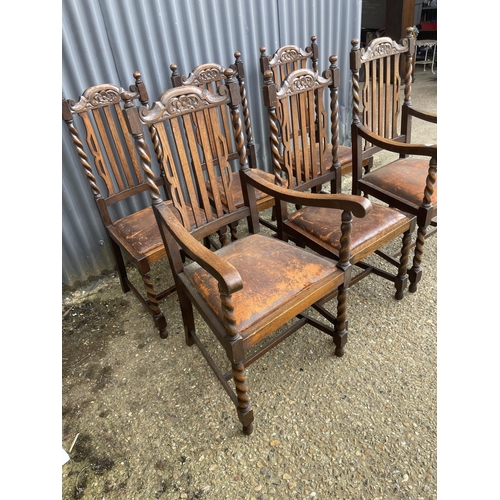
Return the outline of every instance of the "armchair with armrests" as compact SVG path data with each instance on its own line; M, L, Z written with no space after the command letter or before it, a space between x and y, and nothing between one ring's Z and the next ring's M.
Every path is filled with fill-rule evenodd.
M415 109L411 102L411 90L415 44L412 28L408 28L406 37L398 43L387 37L373 39L366 48L360 49L358 39L352 40L350 63L352 78L353 111L352 130L353 166L352 194L361 194L417 217L417 238L412 244L415 248L412 265L409 271L409 292L415 292L422 273L421 265L425 239L437 231L437 144L412 144L412 119L418 119L437 124L437 115ZM382 152L389 153L389 160L384 160L383 164L366 172L362 167L364 160ZM391 154L397 157L391 160ZM401 72L405 78L402 82Z
M363 197L350 195L327 195L296 192L271 185L266 193L297 204L326 206L339 209L342 215L339 224L342 235L340 259L336 262L271 236L261 235L254 187L245 179L256 175L265 180L262 170L249 167L240 113L240 94L233 70L226 68L224 84L214 93L193 85L175 87L164 92L151 107L130 107L126 109L128 123L149 182L152 205L167 252L171 270L174 276L182 314L187 345L196 344L234 404L245 434L253 432L254 413L250 401L246 368L304 325L309 324L334 338L336 354L343 354L346 337L347 297L344 287L350 276L349 246L352 217L364 217L371 209L371 203ZM157 132L159 141L153 141L161 152L171 201L164 201L150 171L151 155L144 138L145 126ZM200 242L207 236L241 219L248 221L248 234L232 242L228 238L220 249L212 251ZM244 205L236 207L231 190L232 172L228 160L229 140L237 145ZM218 364L195 329L196 317L201 318L200 330L209 330L226 353L227 372ZM228 203L224 204L214 190L214 199L210 200L206 180L213 182L220 174ZM222 132L218 108L230 108L232 131L230 138ZM337 294L337 315L333 314L317 302L332 294ZM194 216L194 227L190 232L183 221L186 216L186 205ZM323 322L307 313L311 306L323 316ZM215 151L210 141L211 133L215 139Z

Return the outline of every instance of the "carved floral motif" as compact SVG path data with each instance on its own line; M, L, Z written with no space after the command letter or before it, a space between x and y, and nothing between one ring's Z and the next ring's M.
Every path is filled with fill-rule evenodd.
M90 97L88 106L91 107L110 104L120 102L120 94L116 90L112 89L107 89L97 92Z
M281 53L279 59L278 63L282 64L294 61L300 58L301 54L295 49L288 49Z
M369 47L365 49L361 49L361 54L363 59L370 59L399 53L404 51L407 49L405 47L398 44L389 39L375 39Z
M191 110L195 110L202 107L202 102L199 96L192 94L186 94L178 97L176 96L169 100L165 104L165 108L168 114L172 115L179 114L186 111Z
M199 67L198 69L186 76L187 75L182 76L182 81L184 85L195 85L200 86L210 82L222 80L225 76L224 75L224 70L223 66L211 64L210 66L204 65L206 67Z
M139 109L139 114L143 123L150 124L156 123L170 116L178 116L190 111L196 111L208 107L220 105L228 101L226 86L219 87L219 94L213 94L203 89L196 87L191 87L190 91L183 87L174 88L166 91L154 105L150 108L143 106Z
M291 89L290 91L294 92L300 90L309 89L313 87L315 83L315 82L314 78L310 75L303 75L291 81Z
M308 69L301 69L292 72L284 83L282 89L277 93L280 95L292 93L304 90L310 90L319 85L330 84L330 75L327 74L328 78L324 78Z
M90 89L82 95L77 103L73 103L71 107L73 112L79 113L85 110L89 110L113 104L119 103L121 100L121 92L124 90L117 87L107 87L103 88L95 87Z
M217 68L209 68L204 70L203 70L199 73L197 78L194 80L194 84L198 85L213 81L219 79L223 77L223 75L219 69Z

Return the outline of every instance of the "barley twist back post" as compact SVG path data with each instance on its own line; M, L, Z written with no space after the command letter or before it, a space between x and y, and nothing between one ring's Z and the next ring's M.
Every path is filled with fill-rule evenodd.
M360 122L360 89L359 80L360 58L359 40L354 38L351 42L352 48L350 54L350 64L351 68L355 68L352 71L352 86L353 108L353 120L356 124Z
M142 167L146 177L146 182L149 188L149 193L153 203L156 205L162 202L162 200L159 189L155 181L155 176L151 166L150 154L144 136L143 126L140 120L138 109L133 104L132 99L126 99L123 110L129 131L134 138L137 152L140 158Z
M330 85L330 95L331 129L332 161L332 168L335 168L339 166L338 154L339 148L339 116L338 93L340 75L340 71L337 65L338 57L333 55L329 57L330 65L329 69L331 74L332 83Z
M62 103L62 114L64 122L67 124L70 136L73 142L88 181L95 199L101 198L101 194L94 175L93 174L91 165L89 164L87 155L84 150L83 144L80 139L78 131L75 126L72 114L70 108L73 102L64 99L63 96Z
M245 138L243 133L243 129L240 117L240 113L239 106L241 101L238 86L235 77L235 71L232 69L225 69L225 76L226 78L225 83L228 88L230 99L229 105L231 112L231 118L233 127L233 131L239 156L240 165L244 168L248 167L245 142Z
M277 102L277 97L276 86L273 80L273 74L271 70L266 70L264 73L264 86L263 88L264 104L268 110L268 120L270 135L270 146L272 157L273 170L275 179L275 183L279 186L283 186L284 182L281 175L282 171L279 160L280 156L279 149L279 136L278 132L276 108Z

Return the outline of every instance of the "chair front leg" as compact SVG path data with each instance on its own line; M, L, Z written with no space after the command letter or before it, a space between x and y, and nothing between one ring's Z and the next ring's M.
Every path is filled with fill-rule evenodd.
M402 250L400 260L400 264L398 269L398 273L395 280L395 285L396 289L395 298L396 300L400 300L403 298L404 292L408 283L408 276L407 269L411 244L413 228L411 228L403 234Z
M254 417L253 410L250 404L250 400L247 392L248 390L246 383L246 378L244 370L244 366L241 362L236 364L232 364L232 370L236 391L238 403L236 408L238 413L238 417L243 426L243 434L250 435L253 431L253 423Z
M352 212L347 211L343 211L342 215L339 260L336 266L344 270L344 282L338 287L337 306L337 315L333 340L336 346L335 355L341 358L344 354L344 348L347 341L347 300L348 290L351 280L350 245L351 239L352 223L353 217Z
M417 289L417 285L421 278L422 270L420 266L422 260L424 243L426 236L428 226L432 224L432 217L434 213L433 209L432 200L437 179L437 158L433 157L429 163L429 170L427 175L423 201L417 217L418 227L413 263L409 273L410 277L410 283L409 292L414 293Z
M419 281L421 280L422 270L420 266L422 260L423 254L423 249L426 235L427 231L427 227L419 227L417 233L417 237L415 245L415 249L412 268L410 269L409 274L410 281L409 292L413 293L417 291L417 286Z
M335 355L341 358L344 354L348 336L346 316L347 318L347 297L348 291L346 286L342 285L338 289L337 304L337 317L333 339L335 346Z

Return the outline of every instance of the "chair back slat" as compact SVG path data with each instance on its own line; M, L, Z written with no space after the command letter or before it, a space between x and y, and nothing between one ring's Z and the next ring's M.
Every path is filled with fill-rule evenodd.
M212 214L210 210L210 199L208 190L206 188L207 185L216 186L218 176L216 172L217 167L221 168L221 179L227 157L227 147L221 155L219 142L221 135L224 142L224 136L218 132L219 119L216 109L206 109L196 114L200 117L196 119L199 135L200 155L198 152L194 143L190 144L192 155L196 157L193 163L199 186L199 192L204 204L208 209L208 220L212 220ZM213 208L217 217L223 216L223 206L220 197L219 189L216 189L210 192L213 202Z
M401 139L402 135L401 124L401 113L404 100L410 101L411 83L408 79L408 68L414 55L414 45L411 41L412 34L410 34L399 43L385 37L373 40L367 48L359 49L353 40L353 48L351 52L351 64L354 105L354 110L358 112L358 118L362 120L363 124L382 137L395 140ZM367 141L363 141L363 149L368 155L371 145ZM405 82L405 96L403 96L403 78ZM406 72L403 76L402 71Z
M233 134L230 130L226 130L226 127L224 123L224 133L220 128L215 130L211 127L214 136L215 148L218 169L229 211L233 212L235 209L231 186L232 180L232 171L229 159L231 155L231 151L238 153L238 148L233 139ZM219 115L216 109L210 108L210 124L217 123ZM218 218L223 215L223 204L215 199L215 207ZM215 164L208 169L209 175L213 175L215 171ZM215 182L215 179L211 179L211 182Z
M395 126L394 121L391 123L391 116L392 114L389 108L390 107L386 107L386 115L385 122L384 137L390 137L390 128L392 124L393 130ZM385 81L390 82L391 75L392 69L391 59L387 59L385 67ZM392 97L391 93L391 89L390 85L385 85L385 94L383 98L386 102L390 102Z
M117 159L111 145L111 141L113 141L113 134L116 138L116 133L112 134L115 129L115 125L112 118L109 113L109 107L107 108L92 110L93 117L95 121L99 136L102 142L103 148L99 155L102 160L102 154L106 154L108 162L103 162L102 161L103 167L109 163L109 166L111 170L119 191L123 191L128 187L125 183L123 178L126 167L126 163L122 164L123 170L120 171ZM115 142L116 146L122 146L119 140ZM96 149L99 149L98 144ZM108 135L108 131L111 137Z
M248 165L239 109L239 89L233 71L229 69L226 84L218 86L218 92L214 93L194 85L184 85L167 90L151 108L143 106L137 110L143 125L153 130L158 139L153 139L156 149L157 157L162 164L165 174L167 191L174 206L181 215L183 224L191 229L201 227L236 211L231 188L231 174L230 151L235 149L238 156L238 165L243 168ZM229 111L231 130L227 130L222 116ZM209 189L220 182L226 199L224 204L218 189Z
M107 196L111 196L115 194L116 191L114 186L113 175L117 170L115 165L114 172L109 170L105 157L103 157L99 139L99 132L96 133L95 129L88 114L86 113L80 115L83 123L86 134L86 141L90 152L93 157L96 171L103 180L107 189Z
M165 173L166 187L169 197L175 207L179 212L184 226L189 227L190 219L189 214L191 213L184 194L184 187L180 180L180 177L177 171L177 160L172 151L166 129L161 124L153 129L157 135L158 142L161 146L162 152L160 159L161 165ZM199 222L201 217L195 208L194 215L195 219Z
M130 158L132 170L126 168L126 177L130 187L143 181L143 173L141 170L134 147L132 138L129 133L125 119L120 107L115 104L115 112L118 119L119 127L119 132L115 129L113 129L115 143L119 145L118 151L120 156L121 162L124 165L128 164L126 158ZM126 152L122 146L121 142L119 141L119 137L124 137ZM135 176L135 181L133 180Z
M290 139L287 143L287 145L290 149L290 153L286 156L295 160L295 164L293 166L296 171L295 177L298 177L298 172L300 172L300 178L303 178L302 168L303 166L302 156L304 151L302 150L300 140L301 135L300 132L300 125L298 113L299 109L299 97L296 95L291 95L290 97L284 98L282 102L284 106L290 106L289 116L291 117L291 134ZM280 97L278 92L278 98Z
M176 64L171 64L170 68L172 72L171 78L172 84L176 87L190 85L195 85L214 94L218 94L221 87L224 85L226 68L216 63L205 63L197 66L187 75L180 75ZM239 83L239 89L244 116L247 140L247 144L253 143L252 132L245 86L244 79L244 71L239 52L235 52L236 59L234 64L230 66L236 73ZM226 138L232 138L232 127L230 109L227 107L219 109L219 117L221 129ZM213 151L216 151L216 131L211 129L211 120L207 118L206 123L208 127L210 142ZM228 142L228 159L233 160L238 159L238 153L236 144L232 141Z
M67 124L76 149L95 198L104 200L106 206L123 201L147 190L147 185L123 112L124 104L142 100L139 92L135 90L128 91L113 84L101 84L87 88L77 102L70 100L63 100L63 117ZM164 185L161 176L155 176L154 181L158 185ZM103 212L102 216L109 222L110 214ZM64 118L64 109L67 110Z
M298 95L298 113L300 150L302 153L301 164L302 162L302 175L304 180L307 181L312 177L311 171L311 159L310 157L311 145L307 135L309 125L308 93L302 93ZM312 111L314 115L314 109Z
M202 212L205 211L210 215L210 208L209 203L203 204L203 192L198 190L200 182L196 175L198 168L201 163L198 157L198 143L196 141L191 117L182 116L180 119L173 119L169 121L179 160L180 172L181 178L187 192L187 197L186 201L193 213L197 227L203 224ZM202 131L203 126L199 127ZM199 121L199 115L196 120ZM181 180L176 183L180 184Z
M327 173L326 153L328 121L324 107L324 93L331 83L331 79L322 77L308 69L299 69L289 75L277 93L277 121L277 125L282 134L282 163L291 186L297 186Z
M318 46L316 42L316 36L312 36L310 45L303 49L295 45L285 45L277 49L273 55L265 55L266 47L260 47L261 55L261 70L262 74L269 69L273 72L273 79L279 86L286 80L287 76L294 71L310 67L313 71L317 72L318 54Z
M391 75L393 79L392 94L393 99L392 110L392 138L399 136L402 130L398 130L398 125L401 109L401 105L400 94L401 88L400 65L401 56L395 56L387 60L390 64L392 58L393 64L393 70L391 71Z

